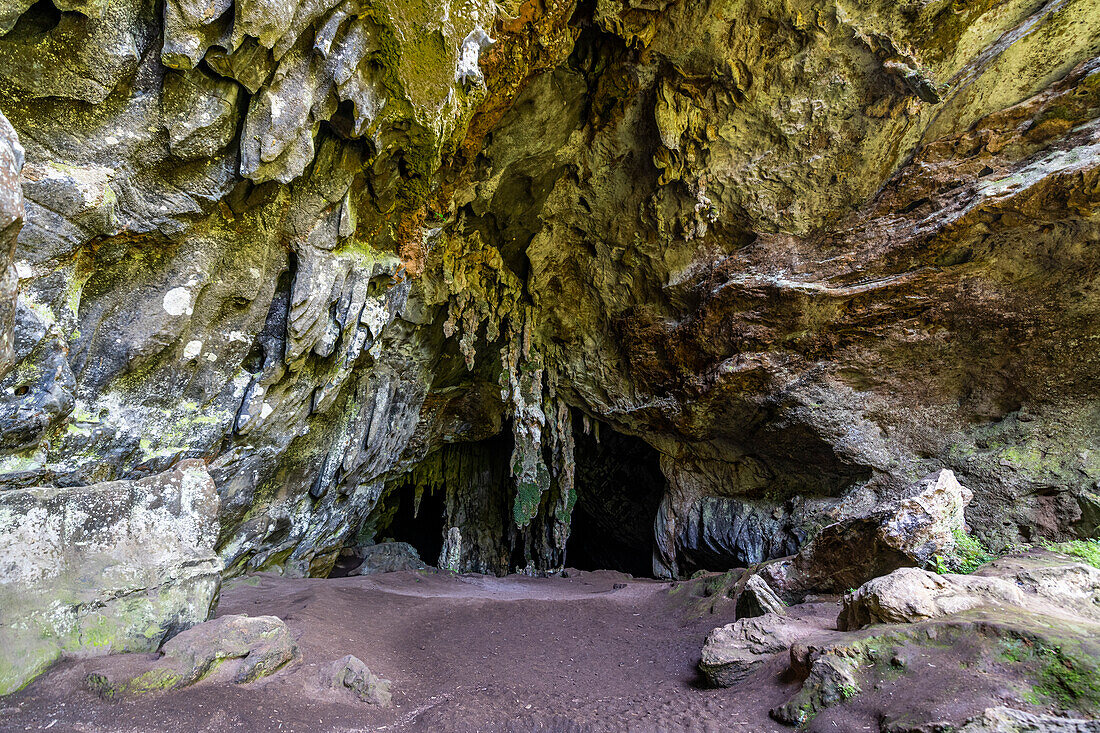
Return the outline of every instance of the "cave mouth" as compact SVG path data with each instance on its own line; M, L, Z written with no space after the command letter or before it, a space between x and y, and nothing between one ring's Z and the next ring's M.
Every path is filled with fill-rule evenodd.
M406 542L414 548L422 561L429 565L435 565L438 561L444 542L445 510L444 490L423 488L418 503L415 483L408 481L399 484L384 496L378 522L370 528L372 537L365 543L371 545L389 542ZM362 538L354 535L345 545L328 576L333 578L346 577L364 562L355 552L355 547L360 544Z
M610 429L607 425L597 423L592 431L575 428L575 487L577 498L572 515L570 536L566 548L565 565L580 570L617 570L638 577L653 577L653 561L655 521L660 503L667 489L667 482L660 469L658 452L643 440Z
M421 560L429 565L436 565L443 546L445 519L444 491L423 489L417 503L416 486L411 483L404 483L394 490L387 500L387 505L396 508L389 522L379 528L377 534L378 542L405 542L415 548Z

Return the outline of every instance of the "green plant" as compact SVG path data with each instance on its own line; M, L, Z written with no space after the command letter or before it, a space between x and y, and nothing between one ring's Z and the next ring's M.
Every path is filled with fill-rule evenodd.
M1064 709L1077 710L1091 714L1100 709L1100 683L1097 679L1095 666L1087 655L1082 655L1080 650L1056 644L1047 644L1037 640L1017 639L1003 639L997 658L1002 662L1023 666L1035 683L1029 694L1023 696L1027 702L1037 705L1041 704L1040 697L1053 701Z
M955 542L952 552L946 555L938 555L934 556L935 571L940 574L951 573L970 574L983 565L995 559L997 555L993 553L976 538L970 536L961 530L955 530L953 534Z
M1087 564L1100 569L1100 539L1087 539L1085 540L1076 540L1060 543L1043 542L1043 547L1048 550L1061 553L1082 559Z

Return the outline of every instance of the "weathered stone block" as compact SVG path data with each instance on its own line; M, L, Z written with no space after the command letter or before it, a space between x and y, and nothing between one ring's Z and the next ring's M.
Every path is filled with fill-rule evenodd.
M17 690L65 653L88 655L156 650L168 636L207 619L218 596L222 563L213 550L218 531L219 496L202 460L187 460L170 471L143 479L64 488L40 487L0 492L0 695Z

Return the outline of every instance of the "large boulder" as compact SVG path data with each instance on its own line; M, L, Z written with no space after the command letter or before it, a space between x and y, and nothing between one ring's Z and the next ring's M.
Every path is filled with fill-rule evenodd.
M242 615L231 615L218 618L193 627L179 634L165 644L162 650L165 660L179 668L185 669L181 682L187 685L204 677L228 660L233 660L232 680L237 683L246 683L273 673L298 657L298 651L295 641L284 621L274 616L249 617Z
M355 554L362 558L362 562L348 575L368 575L406 570L417 570L424 569L428 566L421 560L417 551L413 546L405 542L385 542L358 548Z
M218 533L218 494L202 460L183 460L172 470L143 479L64 488L37 487L0 492L0 695L17 690L66 652L87 655L156 650L170 636L208 618L218 595L222 563L213 550Z
M121 660L118 664L104 663L101 670L87 675L85 682L89 689L105 699L179 688L193 684L215 673L237 684L248 683L272 674L299 659L300 655L293 636L283 620L272 616L229 615L196 625L182 632L163 645L161 656L151 663L144 659Z
M813 634L814 629L810 626L773 613L768 613L758 617L745 618L715 629L707 636L698 668L710 685L717 687L729 687L743 680L756 669L774 655L788 650L793 643Z
M901 568L886 576L871 580L845 596L837 628L850 630L876 623L910 623L943 616L983 606L1014 606L1040 613L1078 616L1100 622L1100 570L1053 554L1036 551L1020 557L1002 558L973 575L939 574L916 568Z
M809 592L842 593L901 567L917 567L928 564L935 556L948 554L954 549L957 537L965 532L964 510L973 494L958 482L953 472L945 469L926 477L909 487L904 498L879 505L867 512L827 526L793 557L777 561L762 568L759 573L768 584L788 600L797 599Z
M1024 594L1009 582L999 578L984 578L965 576L941 575L917 568L902 568L886 576L872 580L845 596L837 627L843 630L852 630L875 623L909 623L943 616L990 604L1006 604L1024 605Z

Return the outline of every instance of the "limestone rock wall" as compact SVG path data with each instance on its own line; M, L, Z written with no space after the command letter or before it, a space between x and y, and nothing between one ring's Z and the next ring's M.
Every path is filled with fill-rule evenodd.
M736 564L789 554L824 524L886 500L924 474L950 467L975 494L966 519L990 543L1095 535L1100 521L1096 337L1100 177L1100 7L1095 0L988 0L980 3L790 2L404 3L396 0L188 1L14 2L0 3L0 108L26 152L19 178L26 209L13 258L20 294L0 280L0 331L14 301L11 368L0 382L0 491L137 479L203 458L220 494L218 551L230 573L256 567L325 575L345 541L376 538L393 487L446 474L445 554L454 569L551 569L562 564L577 489L572 472L574 431L588 419L641 438L658 452L668 491L655 520L657 574L674 574L686 556ZM6 131L0 151L3 251L18 229L19 143ZM476 444L503 433L504 450L436 470L445 444Z
M66 652L87 655L157 650L166 637L206 620L216 602L223 566L214 549L218 531L218 495L202 461L184 460L169 472L134 481L120 481L74 487L38 487L0 492L0 695L16 690Z

